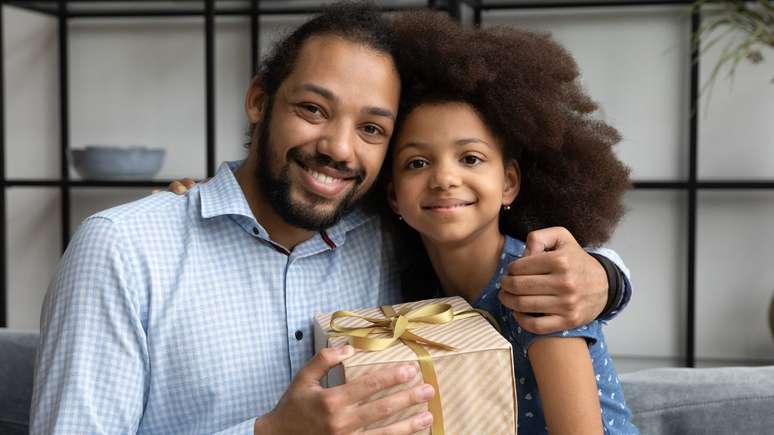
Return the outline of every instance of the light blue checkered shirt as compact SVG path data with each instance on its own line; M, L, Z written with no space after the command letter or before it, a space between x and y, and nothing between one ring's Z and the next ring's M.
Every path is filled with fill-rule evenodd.
M48 291L41 316L41 346L38 354L31 415L31 434L76 433L148 433L159 434L226 433L252 434L254 420L274 407L295 374L313 354L311 322L315 313L399 302L399 278L391 243L382 233L378 217L355 210L326 232L300 244L288 256L272 243L265 229L255 220L233 174L240 162L222 164L216 176L183 196L164 192L93 215L82 223L70 243ZM613 250L595 249L615 261L628 275L628 271Z
M239 163L223 164L214 178L182 196L164 192L93 215L82 223L70 243L46 296L41 319L41 345L37 363L31 421L31 433L134 433L177 434L217 432L251 434L255 418L273 409L294 375L313 354L311 321L315 313L398 302L399 282L390 244L385 243L377 218L355 210L325 234L335 249L320 234L300 244L288 256L275 248L265 230L256 221L232 172Z

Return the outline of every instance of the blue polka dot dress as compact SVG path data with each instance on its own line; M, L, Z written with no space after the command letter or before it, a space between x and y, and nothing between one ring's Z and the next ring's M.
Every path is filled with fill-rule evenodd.
M494 316L500 324L503 335L512 343L514 355L516 383L518 399L518 434L546 434L547 430L539 392L532 368L527 357L528 348L539 336L523 330L518 324L510 311L501 304L498 297L501 276L505 273L507 265L514 260L522 256L525 246L521 241L506 236L499 267L487 286L473 303L473 307L486 310ZM567 337L583 337L588 344L593 364L602 414L603 425L605 434L639 434L638 430L630 421L631 414L625 403L621 386L606 345L599 320L578 328L547 335Z

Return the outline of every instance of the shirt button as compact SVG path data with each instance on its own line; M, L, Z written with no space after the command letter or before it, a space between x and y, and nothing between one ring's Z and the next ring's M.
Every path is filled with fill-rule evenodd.
M254 227L253 226L252 231L255 235L259 235L259 229L257 227Z
M296 340L301 341L303 338L303 332L301 330L297 330L296 332L295 330L295 336Z

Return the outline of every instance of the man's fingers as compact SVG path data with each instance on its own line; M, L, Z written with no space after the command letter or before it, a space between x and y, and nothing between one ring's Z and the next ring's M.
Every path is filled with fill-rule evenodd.
M371 424L385 419L411 406L429 401L435 394L433 387L427 383L419 386L398 392L387 396L364 404L359 407L357 412L358 426L365 427Z
M530 256L522 257L511 262L507 268L507 274L512 275L535 275L548 274L553 272L557 272L559 267L563 267L562 261L566 260L566 254L561 252L544 252L540 253L534 253Z
M525 257L534 254L557 249L566 243L575 240L571 233L566 229L562 227L552 227L533 231L527 235Z
M555 332L569 328L569 324L565 318L556 315L534 316L524 313L514 312L514 314L520 327L534 334L546 334Z
M555 295L553 290L556 285L556 277L549 275L536 275L522 276L504 275L501 279L500 285L503 293L507 293L518 296L528 296L541 295L548 296Z
M348 403L356 403L365 400L374 394L387 388L413 380L417 375L417 367L410 365L403 365L376 371L370 372L343 385L338 386L333 388L339 389L341 393L345 394Z
M329 348L323 348L298 372L297 376L300 380L308 382L319 382L326 375L329 370L354 353L353 347L346 345L341 347Z
M364 435L395 435L412 434L426 429L432 425L433 418L431 413L426 410L407 419L379 428L372 429L364 432Z
M557 314L561 313L562 303L560 299L554 296L515 296L505 292L500 292L499 295L500 300L504 306L513 311L524 313Z

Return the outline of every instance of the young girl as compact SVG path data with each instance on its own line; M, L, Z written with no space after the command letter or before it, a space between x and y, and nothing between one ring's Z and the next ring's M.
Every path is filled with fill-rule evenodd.
M567 228L583 246L605 242L623 213L622 197L629 184L627 170L610 149L620 138L614 129L587 116L597 108L577 84L578 69L571 55L547 37L511 29L466 31L439 15L421 12L404 15L398 22L402 50L398 60L404 87L400 116L384 179L389 204L411 269L404 289L410 299L449 295L463 296L475 307L490 311L499 322L504 336L514 344L518 398L519 434L636 433L598 321L556 334L537 336L520 329L517 318L499 301L499 282L507 264L525 254L523 241L530 230L559 225Z

